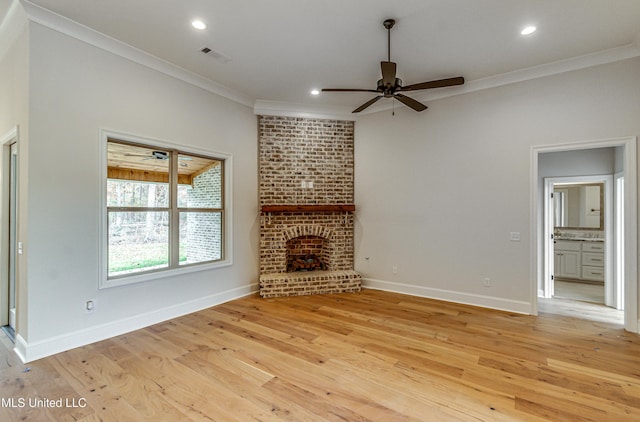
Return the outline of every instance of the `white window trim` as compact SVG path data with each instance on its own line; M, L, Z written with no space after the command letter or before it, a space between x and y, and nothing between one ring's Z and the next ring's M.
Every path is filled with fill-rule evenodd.
M143 282L229 266L233 264L233 200L232 191L233 160L230 154L209 150L187 147L160 140L142 137L110 130L99 129L99 164L100 219L99 238L99 289L103 289ZM108 279L107 197L107 146L109 137L146 146L179 150L181 152L214 157L224 160L224 202L225 206L224 213L223 260L190 266L140 274L133 274L129 276Z

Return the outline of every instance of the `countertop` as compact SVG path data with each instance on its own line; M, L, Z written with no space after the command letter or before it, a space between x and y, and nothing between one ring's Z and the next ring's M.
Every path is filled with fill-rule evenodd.
M588 238L574 237L554 236L554 240L559 240L580 241L584 241L599 242L603 242L606 240L602 238Z

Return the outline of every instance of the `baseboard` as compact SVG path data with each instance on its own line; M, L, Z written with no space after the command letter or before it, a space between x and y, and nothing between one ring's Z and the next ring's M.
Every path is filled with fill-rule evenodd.
M440 300L511 312L530 315L531 313L531 303L523 301L518 301L488 296L464 293L459 292L413 285L381 280L367 278L363 278L363 288L368 288Z
M18 334L16 335L15 352L25 364L29 362L68 350L120 335L168 320L198 311L258 292L258 284L254 283L218 293L150 312L77 331L35 342L28 342Z
M14 346L14 351L22 361L23 363L27 362L26 358L27 344L23 337L19 334L16 333L14 340L15 341Z

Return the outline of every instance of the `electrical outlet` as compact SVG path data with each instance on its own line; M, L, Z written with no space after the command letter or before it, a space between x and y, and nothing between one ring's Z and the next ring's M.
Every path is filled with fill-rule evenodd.
M484 278L483 283L484 287L491 287L491 279L487 277L488 278Z
M398 268L397 266L393 266L392 268L392 272L393 274L397 274L398 272Z
M521 236L520 232L510 232L510 240L513 241L519 241L521 240Z
M92 313L95 309L95 302L92 300L87 300L85 306L85 311L88 313Z

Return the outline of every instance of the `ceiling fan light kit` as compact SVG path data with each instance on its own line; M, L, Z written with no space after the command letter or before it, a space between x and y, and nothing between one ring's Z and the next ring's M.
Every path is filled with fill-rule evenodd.
M391 36L390 32L396 23L394 19L387 19L382 23L388 34L388 61L381 61L381 70L382 78L377 81L376 89L360 89L326 88L321 90L324 92L371 92L379 94L351 112L357 114L383 98L389 98L396 99L414 110L419 112L427 109L427 106L412 98L404 95L401 92L429 89L460 85L464 84L464 78L460 76L456 77L413 84L406 86L402 86L402 80L396 77L397 64L390 59L391 43Z

